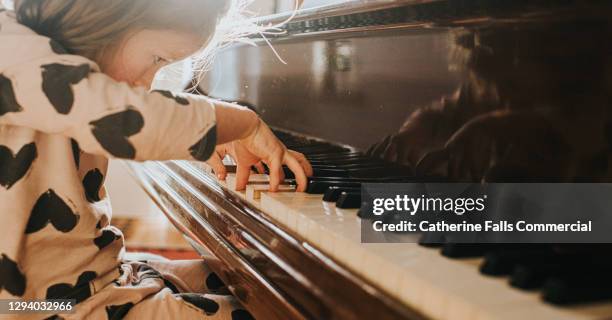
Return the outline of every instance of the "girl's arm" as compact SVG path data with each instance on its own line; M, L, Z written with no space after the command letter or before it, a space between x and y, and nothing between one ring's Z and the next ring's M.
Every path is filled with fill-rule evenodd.
M94 72L95 65L83 58L61 55L28 62L0 71L0 124L23 126L51 134L60 134L75 139L82 150L89 153L119 158L138 160L191 159L205 161L212 153L218 137L222 142L239 138L257 124L256 117L248 110L214 102L205 97L185 94L176 96L166 92L149 92L143 88L133 88L126 84L117 82L102 73ZM241 120L233 123L224 118L234 116ZM220 116L220 123L216 124L216 113Z
M30 61L0 71L0 124L22 126L50 134L58 134L73 138L82 150L88 153L133 160L160 160L181 159L205 161L211 156L217 143L236 141L244 150L236 161L243 163L257 158L271 167L271 187L274 191L282 179L282 165L286 164L295 173L299 191L305 189L306 175L311 170L287 150L252 111L242 107L212 100L202 96L164 92L149 92L143 88L133 88L125 83L118 83L104 74L94 71L96 66L83 57L61 55Z

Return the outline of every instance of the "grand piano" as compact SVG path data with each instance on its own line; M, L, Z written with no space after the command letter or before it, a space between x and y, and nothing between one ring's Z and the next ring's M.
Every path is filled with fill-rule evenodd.
M316 169L306 193L294 193L290 172L279 193L268 193L266 174L253 174L246 191L234 192L234 175L220 182L205 164L182 161L129 163L132 172L150 196L199 253L217 256L224 268L216 271L256 319L610 319L612 315L612 280L609 245L489 245L448 243L441 239L422 239L420 243L360 243L360 224L372 217L360 211L359 186L365 182L441 181L484 182L548 181L553 182L601 182L610 180L612 69L612 5L609 1L533 0L363 0L301 10L283 28L284 34L253 38L254 45L236 44L222 51L198 86L200 92L214 98L238 102L252 107L290 148L305 153ZM257 18L261 24L275 24L288 18L290 12Z

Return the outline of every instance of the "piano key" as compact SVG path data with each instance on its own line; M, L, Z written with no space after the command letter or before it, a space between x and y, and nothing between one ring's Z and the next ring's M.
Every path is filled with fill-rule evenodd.
M523 289L531 289L538 288L544 285L548 279L555 278L564 278L573 281L573 278L582 279L589 277L603 281L611 277L609 270L612 270L612 261L610 257L603 255L593 255L592 253L570 252L557 252L556 254L550 255L538 255L533 257L527 262L517 264L512 274L510 282L512 286Z
M495 276L504 275L510 274L516 265L515 261L518 257L514 257L514 254L521 255L520 253L514 253L507 254L504 252L492 252L494 253L489 253L485 256L485 260L480 268L480 272L483 274Z
M367 220L374 218L374 215L372 211L371 206L367 201L362 201L362 203L357 213L357 216L362 219Z
M321 163L311 162L312 167L317 169L338 170L349 170L355 172L362 170L383 169L388 169L390 170L385 170L389 176L393 176L397 175L394 170L399 170L388 166L383 163L371 162L350 161L334 162L326 162Z
M419 245L426 247L442 247L446 241L445 238L445 233L443 232L425 232L427 233L423 233L419 240Z
M246 190L246 195L247 199L252 200L259 200L263 192L269 192L269 184L265 184L263 185L247 185ZM295 193L296 189L296 185L284 185L280 184L277 192L288 192Z
M336 202L342 193L343 192L361 192L361 188L350 188L348 187L344 188L337 186L330 186L325 192L323 197L323 201L330 202Z
M360 207L361 203L361 192L360 192L343 191L336 202L336 207L346 209L357 209Z
M314 165L313 170L315 177L339 177L362 178L378 178L382 177L405 176L411 176L412 174L410 169L404 169L404 170L385 167L383 166L364 167L356 168L343 168L318 166Z
M389 167L383 162L370 159L352 158L342 158L340 159L336 159L308 160L313 167L325 169L352 169L384 167Z
M542 296L545 301L560 305L566 305L600 301L612 299L612 277L608 271L603 274L583 274L566 276L549 278L545 283L542 290Z
M543 285L548 275L548 270L539 266L523 264L519 264L515 266L515 267L511 275L510 281L510 285L514 287L527 290L537 288Z
M486 253L484 262L480 267L480 272L487 275L497 276L504 275L510 275L513 271L516 265L539 257L546 256L551 257L554 253L552 250L552 246L545 244L526 244L522 245L513 245Z
M248 185L267 185L269 182L269 176L265 174L251 174L249 178ZM236 175L233 173L229 173L226 177L226 182L228 187L232 190L236 190Z
M306 192L312 194L323 194L329 187L334 186L356 188L360 188L362 183L371 183L394 182L407 182L414 181L414 177L410 176L404 177L398 176L400 177L384 178L373 178L329 177L309 177L308 185Z
M319 181L310 179L308 183L307 190L306 188L306 193L311 194L323 194L327 189L331 187L348 188L360 188L360 184L356 182L344 182L336 180L337 181Z
M451 258L465 258L480 257L484 255L487 251L491 249L494 245L489 244L471 243L446 243L442 246L441 255Z
M362 153L353 151L348 151L346 152L323 153L312 153L305 155L309 161L320 160L346 159L347 158L366 158Z

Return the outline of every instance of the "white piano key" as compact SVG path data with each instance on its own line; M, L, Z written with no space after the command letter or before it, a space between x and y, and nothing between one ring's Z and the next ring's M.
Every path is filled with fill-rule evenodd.
M270 188L268 184L264 184L260 185L247 185L246 190L246 196L249 201L260 202L261 194L264 193L269 192L269 188ZM295 194L296 187L292 185L279 185L277 192L282 193L289 192Z
M262 184L267 185L269 181L269 179L268 175L260 174L251 174L249 177L248 185L260 185ZM230 190L235 191L236 189L236 177L235 173L229 173L226 178L227 186Z

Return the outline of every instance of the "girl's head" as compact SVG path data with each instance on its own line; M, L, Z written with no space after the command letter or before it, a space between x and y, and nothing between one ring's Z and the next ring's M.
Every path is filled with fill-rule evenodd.
M188 57L198 52L208 44L215 34L216 25L230 8L231 0L106 0L102 1L82 0L16 0L14 4L18 21L40 34L52 38L66 49L69 53L87 57L97 62L104 72L119 81L124 81L137 86L150 86L156 72L170 62Z

